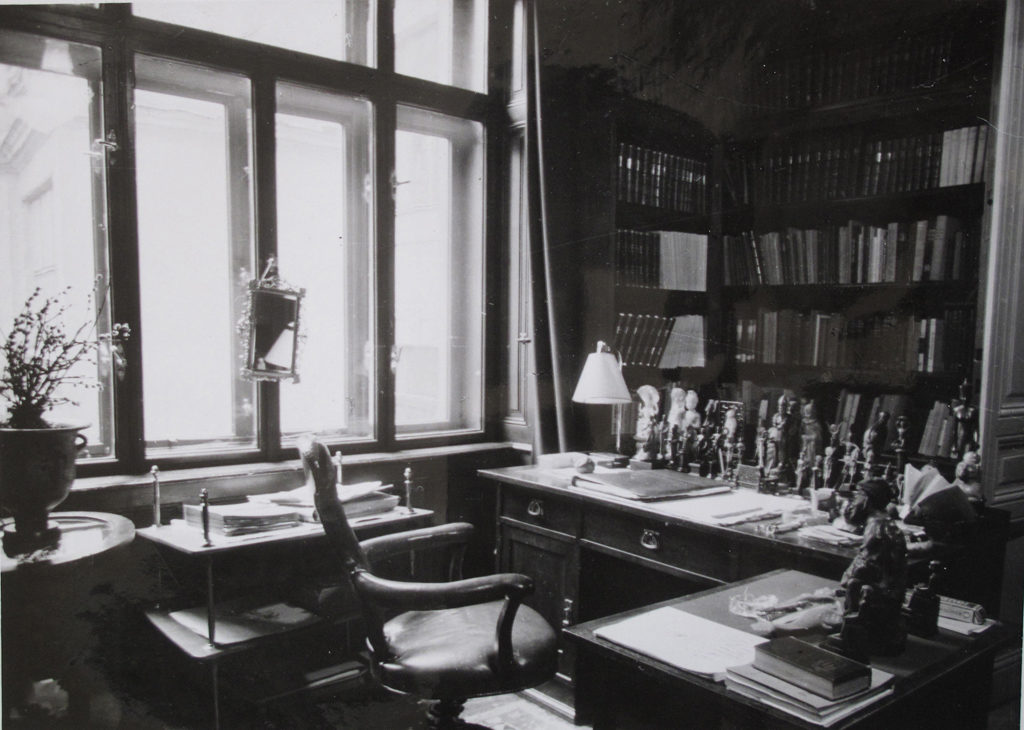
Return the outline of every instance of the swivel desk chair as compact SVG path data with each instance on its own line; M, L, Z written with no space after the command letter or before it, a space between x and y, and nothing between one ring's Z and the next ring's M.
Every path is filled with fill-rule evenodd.
M533 579L521 574L498 574L475 578L436 583L388 580L373 574L372 567L378 561L410 550L464 544L473 530L468 523L455 523L378 537L359 543L350 527L337 494L335 466L325 445L314 440L305 440L299 447L305 471L315 486L315 503L329 543L341 562L357 597L366 628L373 677L384 687L394 691L436 701L428 713L428 728L466 727L458 718L466 698L514 692L540 684L554 676L556 668L556 633L538 613L520 602L533 591ZM385 611L400 612L386 619Z

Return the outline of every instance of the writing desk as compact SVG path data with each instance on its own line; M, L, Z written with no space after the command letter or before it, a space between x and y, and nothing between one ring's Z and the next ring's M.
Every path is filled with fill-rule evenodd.
M210 664L215 726L219 726L219 710L217 661L223 657L245 651L260 642L293 630L313 628L322 621L294 620L299 614L285 599L273 605L281 607L279 622L264 612L258 625L245 616L235 619L220 601L215 585L215 567L223 572L228 569L249 574L249 579L263 575L256 570L258 563L276 564L282 574L312 575L322 562L332 562L322 524L304 523L293 527L235 536L210 535L210 544L206 544L202 531L175 519L170 525L153 526L136 531L138 536L154 544L172 573L187 585L187 574L194 572L194 561L199 560L202 566L205 610L190 612L190 616L201 615L205 620L205 628L195 622L182 623L182 612L160 607L146 610L146 617L154 627L190 658ZM430 526L433 514L430 510L397 507L389 512L353 518L350 522L359 539L368 539L383 534ZM321 546L325 561L315 560L315 554ZM238 593L237 587L232 587L229 593Z
M616 728L619 718L627 717L645 727L799 728L803 730L821 727L763 703L727 690L724 684L692 674L595 636L594 630L661 606L673 606L732 628L748 631L752 620L729 613L730 596L776 594L780 601L822 587L834 587L836 582L796 571L781 570L694 594L581 624L564 631L566 638L575 645L579 661L576 677L576 722L593 724L594 730ZM1012 631L999 624L970 638L942 630L933 638L908 637L906 652L896 657L872 657L871 665L895 675L894 691L829 727L839 729L877 727L980 728L985 727L994 654L1014 637Z
M691 516L701 504L714 504L717 496L658 502L636 502L570 486L571 470L520 466L482 470L477 473L497 485L498 556L499 570L531 574L538 588L527 602L554 625L564 627L672 596L717 586L785 568L838 580L855 554L855 549L811 540L793 532L772 537L758 533L756 523L726 526L698 521ZM1006 534L995 530L966 545L935 545L933 550L910 559L921 573L929 560L940 559L951 566L942 593L982 603L992 616L997 612ZM563 643L559 671L568 680L573 672L572 647ZM724 484L713 480L704 480L707 486ZM793 498L793 508L807 501Z

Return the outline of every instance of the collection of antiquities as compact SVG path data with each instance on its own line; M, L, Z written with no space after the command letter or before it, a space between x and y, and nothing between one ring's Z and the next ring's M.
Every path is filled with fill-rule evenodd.
M977 412L962 390L950 407L957 424L952 453L958 460L952 489L965 506L939 516L908 505L905 483L907 418L899 415L893 424L897 435L890 447L895 458L882 459L892 415L881 410L864 431L860 442L840 439L838 424L826 427L819 419L814 401L783 395L778 400L776 413L757 430L755 465L745 464L740 403L709 400L701 414L697 391L676 387L670 390L667 412L662 414L659 389L643 384L637 392L641 404L634 437L638 448L630 463L631 469L666 468L756 488L760 492L807 497L812 513L863 538L860 549L844 574L837 597L842 603L841 622L828 647L862 660L871 655L893 655L903 652L907 631L923 636L936 633L939 601L935 586L943 566L932 561L928 579L915 586L906 601L908 543L899 521L926 526L926 540L933 536L950 536L958 519L972 522L974 510L983 507L976 429Z

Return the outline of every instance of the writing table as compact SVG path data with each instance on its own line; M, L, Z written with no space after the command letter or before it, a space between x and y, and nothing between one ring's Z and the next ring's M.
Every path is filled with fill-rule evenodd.
M785 568L838 580L855 554L855 548L837 546L803 537L795 531L771 537L758 532L756 523L725 525L700 520L709 505L721 504L722 513L734 509L726 504L770 497L742 487L733 494L650 502L629 500L570 486L572 470L520 466L480 470L477 474L497 484L498 570L524 573L533 577L538 588L527 602L554 625L564 627L669 597L720 585ZM950 567L942 593L982 603L991 615L996 615L1005 547L1005 529L988 531L987 524L973 543L937 545L927 552L911 556L916 578L923 577L929 560L941 559ZM559 670L563 678L572 680L573 666L572 647L563 642ZM776 497L797 507L807 500ZM708 479L706 487L724 483Z
M579 660L576 677L576 722L593 724L594 730L609 730L623 717L649 728L667 727L794 728L806 730L820 726L727 689L723 683L698 676L595 636L595 630L662 606L672 606L732 628L750 632L751 619L729 613L729 599L735 595L777 595L780 601L823 587L835 587L837 582L796 571L781 570L585 623L566 629L565 636L575 646ZM829 726L838 729L877 727L982 728L986 722L994 654L1016 637L1007 627L997 623L984 632L969 637L942 630L933 638L908 637L906 650L897 657L872 657L871 665L894 675L894 691Z
M303 573L310 576L319 561L310 557L321 551L328 564L331 559L322 525L318 523L303 523L293 527L233 536L211 534L208 546L201 530L174 519L171 524L138 529L136 535L154 544L173 574L187 582L186 572L194 571L194 561L199 560L202 565L204 606L176 610L160 607L146 611L146 617L154 627L190 658L210 664L215 725L219 725L219 710L217 661L226 656L247 650L263 640L294 630L307 629L323 623L286 599L278 601L258 613L258 621L252 620L252 612L234 612L236 603L222 602L215 584L215 572L229 566L254 575L263 575L256 571L257 563L276 564L283 574ZM433 511L398 507L388 512L354 518L350 522L359 540L384 534L429 526L432 522Z

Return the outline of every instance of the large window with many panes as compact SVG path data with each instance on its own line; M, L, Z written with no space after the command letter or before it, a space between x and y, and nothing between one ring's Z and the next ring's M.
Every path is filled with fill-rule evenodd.
M486 272L488 119L487 0L313 0L234 2L0 7L0 323L8 323L37 287L44 296L63 291L69 320L86 322L105 346L79 368L89 387L77 389L49 420L90 424L79 473L138 471L149 464L180 465L287 458L299 434L313 433L350 451L476 439L484 432ZM255 382L244 377L242 332L248 286L272 261L280 278L302 289L297 381ZM113 353L108 334L121 323L132 333Z

